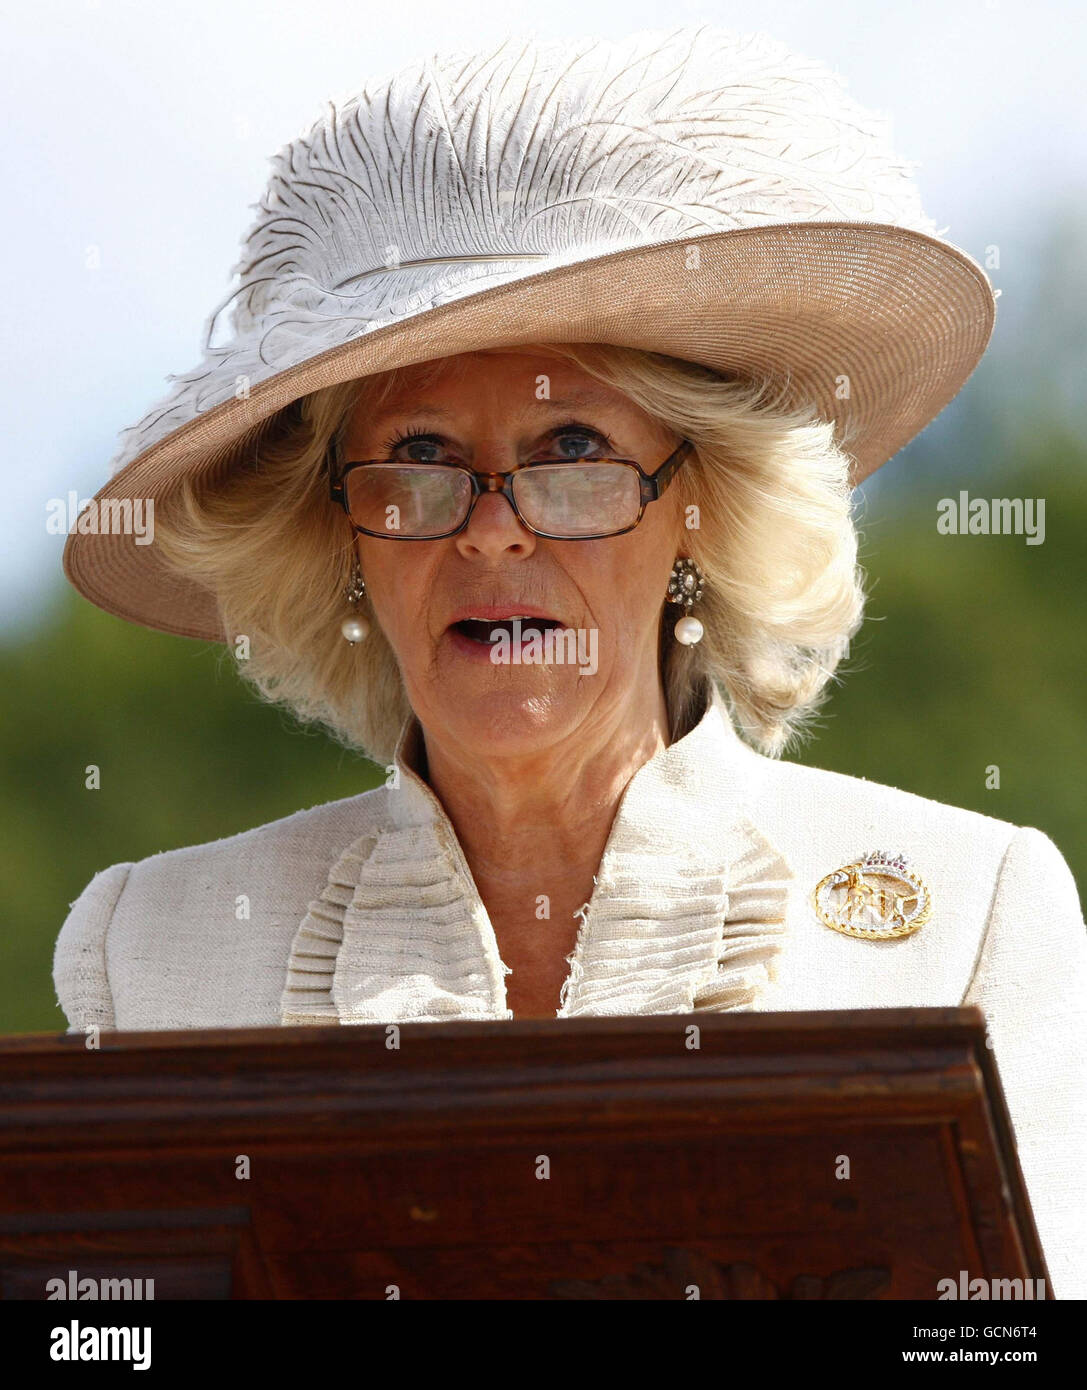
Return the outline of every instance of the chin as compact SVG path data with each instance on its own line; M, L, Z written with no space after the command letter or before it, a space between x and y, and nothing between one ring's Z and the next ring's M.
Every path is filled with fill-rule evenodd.
M583 683L564 673L558 680L541 673L513 672L506 670L496 676L485 673L442 683L439 699L430 702L444 728L464 747L478 746L481 753L516 756L541 752L575 731L591 707Z

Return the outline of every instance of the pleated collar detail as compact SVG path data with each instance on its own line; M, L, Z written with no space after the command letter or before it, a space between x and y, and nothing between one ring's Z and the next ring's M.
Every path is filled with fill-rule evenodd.
M721 697L714 692L696 726L637 770L620 801L573 952L556 1017L741 1010L756 1007L782 945L793 871L750 816L749 791L761 757L738 738ZM452 824L421 775L421 728L409 718L394 755L394 784L371 794L382 799L375 827L345 848L295 934L281 1010L283 1024L356 1023L510 1018L498 943Z

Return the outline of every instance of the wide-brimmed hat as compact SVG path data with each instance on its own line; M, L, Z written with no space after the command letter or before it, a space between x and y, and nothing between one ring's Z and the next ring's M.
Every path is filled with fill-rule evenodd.
M99 524L124 513L105 499L164 499L183 476L216 469L244 433L304 395L356 377L480 348L543 342L605 342L665 353L747 378L768 377L834 425L858 483L904 446L956 396L987 347L995 317L995 295L983 270L924 215L911 164L892 152L886 120L853 102L837 74L768 37L703 24L609 40L555 41L508 37L488 50L434 55L368 85L278 152L229 295L208 319L203 357L139 423L124 432L107 481L65 545L64 572L86 598L120 617L181 635L223 640L214 595L171 572L137 529Z

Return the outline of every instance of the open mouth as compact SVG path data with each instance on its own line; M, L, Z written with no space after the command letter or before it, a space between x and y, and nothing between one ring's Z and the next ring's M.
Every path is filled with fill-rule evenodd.
M493 620L465 619L452 624L453 629L470 640L485 646L491 646L503 632L510 642L524 638L531 631L545 632L549 629L562 627L558 621L548 618L525 617Z

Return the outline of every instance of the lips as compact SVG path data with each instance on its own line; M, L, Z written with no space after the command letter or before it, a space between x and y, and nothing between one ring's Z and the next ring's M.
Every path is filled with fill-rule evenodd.
M476 643L489 646L496 640L496 634L504 632L512 642L518 633L514 623L519 623L522 638L528 630L545 631L549 628L564 627L562 621L535 608L516 605L482 605L467 609L449 624L449 628Z
M562 626L558 621L548 618L538 618L523 615L519 618L482 620L478 619L464 619L450 625L457 631L472 640L487 645L493 644L496 633L504 632L512 642L517 635L517 624L519 620L520 635L524 637L529 630L543 631Z

